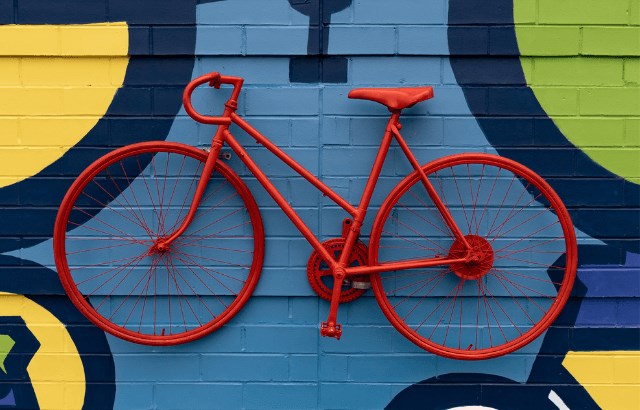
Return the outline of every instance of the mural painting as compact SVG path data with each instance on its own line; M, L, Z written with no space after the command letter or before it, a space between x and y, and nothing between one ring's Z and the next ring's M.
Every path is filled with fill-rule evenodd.
M635 408L640 402L640 134L639 7L634 0L536 0L362 1L340 0L80 1L0 0L0 242L0 408L465 408ZM546 334L523 350L502 358L474 364L433 357L400 338L380 313L370 292L341 310L349 327L339 342L318 337L317 318L325 316L329 305L315 296L303 273L311 250L283 220L253 179L248 184L263 209L267 236L265 271L252 300L227 327L192 344L161 349L127 343L99 331L74 308L61 288L53 262L51 239L54 219L62 197L77 175L103 153L133 142L168 139L206 147L212 129L191 125L180 106L183 85L202 73L216 70L248 79L239 111L300 161L347 198L358 198L374 155L375 138L386 115L384 109L346 99L350 88L373 86L434 85L435 99L408 112L404 124L423 161L459 151L493 152L520 161L547 179L568 207L579 238L578 280L566 309ZM311 227L326 238L339 236L341 215L293 174L274 165L255 148L256 158L269 170ZM393 186L408 167L394 156L382 171L382 188ZM204 93L196 95L199 105L221 109L220 96ZM236 157L227 162L243 177L248 174ZM348 159L353 169L340 174L337 158ZM378 207L386 192L373 197Z

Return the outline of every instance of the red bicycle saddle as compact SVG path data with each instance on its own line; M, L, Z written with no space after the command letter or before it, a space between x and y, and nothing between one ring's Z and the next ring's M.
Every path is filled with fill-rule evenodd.
M348 97L354 99L364 99L374 101L382 104L388 107L392 111L397 111L414 105L419 102L429 99L433 97L433 89L429 86L424 87L402 88L364 88L354 89L349 92Z

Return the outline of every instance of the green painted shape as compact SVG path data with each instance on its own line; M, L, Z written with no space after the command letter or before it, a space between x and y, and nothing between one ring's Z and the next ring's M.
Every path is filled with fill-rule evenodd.
M640 91L640 2L625 0L538 0L538 9L532 8L532 0L514 0L514 17L516 34L525 78L544 110L568 139L596 162L610 171L636 184L640 182Z
M6 335L0 335L0 368L5 374L6 372L4 362L9 353L15 344L15 342L10 336Z

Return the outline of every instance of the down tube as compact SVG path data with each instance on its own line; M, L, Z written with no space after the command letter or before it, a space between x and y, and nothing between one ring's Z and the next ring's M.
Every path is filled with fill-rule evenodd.
M323 259L330 263L332 271L337 265L337 263L291 206L254 161L228 130L225 130L225 141L247 167L287 216L316 251L321 255Z

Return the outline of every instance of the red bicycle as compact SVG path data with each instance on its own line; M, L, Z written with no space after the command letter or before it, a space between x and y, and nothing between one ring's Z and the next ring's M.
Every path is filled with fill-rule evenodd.
M140 143L122 147L98 159L78 177L65 196L58 213L54 235L54 252L61 281L71 300L88 319L107 332L133 342L154 345L170 345L191 341L222 327L247 301L259 280L264 256L264 233L259 208L244 182L220 159L222 144L227 144L314 248L307 267L308 282L319 296L330 301L328 320L320 325L321 335L340 338L343 329L337 321L338 304L356 299L371 287L384 314L398 331L422 349L455 359L486 359L512 352L532 341L548 328L566 303L575 278L577 255L575 235L568 212L549 184L526 167L507 158L479 153L451 155L421 166L400 133L400 111L432 97L432 87L353 89L348 97L375 101L386 106L391 113L359 205L353 206L257 131L235 112L244 79L213 73L198 77L186 86L183 99L186 112L198 122L218 125L209 150L163 141ZM238 126L347 212L341 236L321 243L232 134L230 124ZM395 140L414 169L386 197L374 220L367 247L360 239L361 228L391 142ZM190 100L194 88L206 83L218 89L224 84L234 86L221 116L204 116L195 111Z

